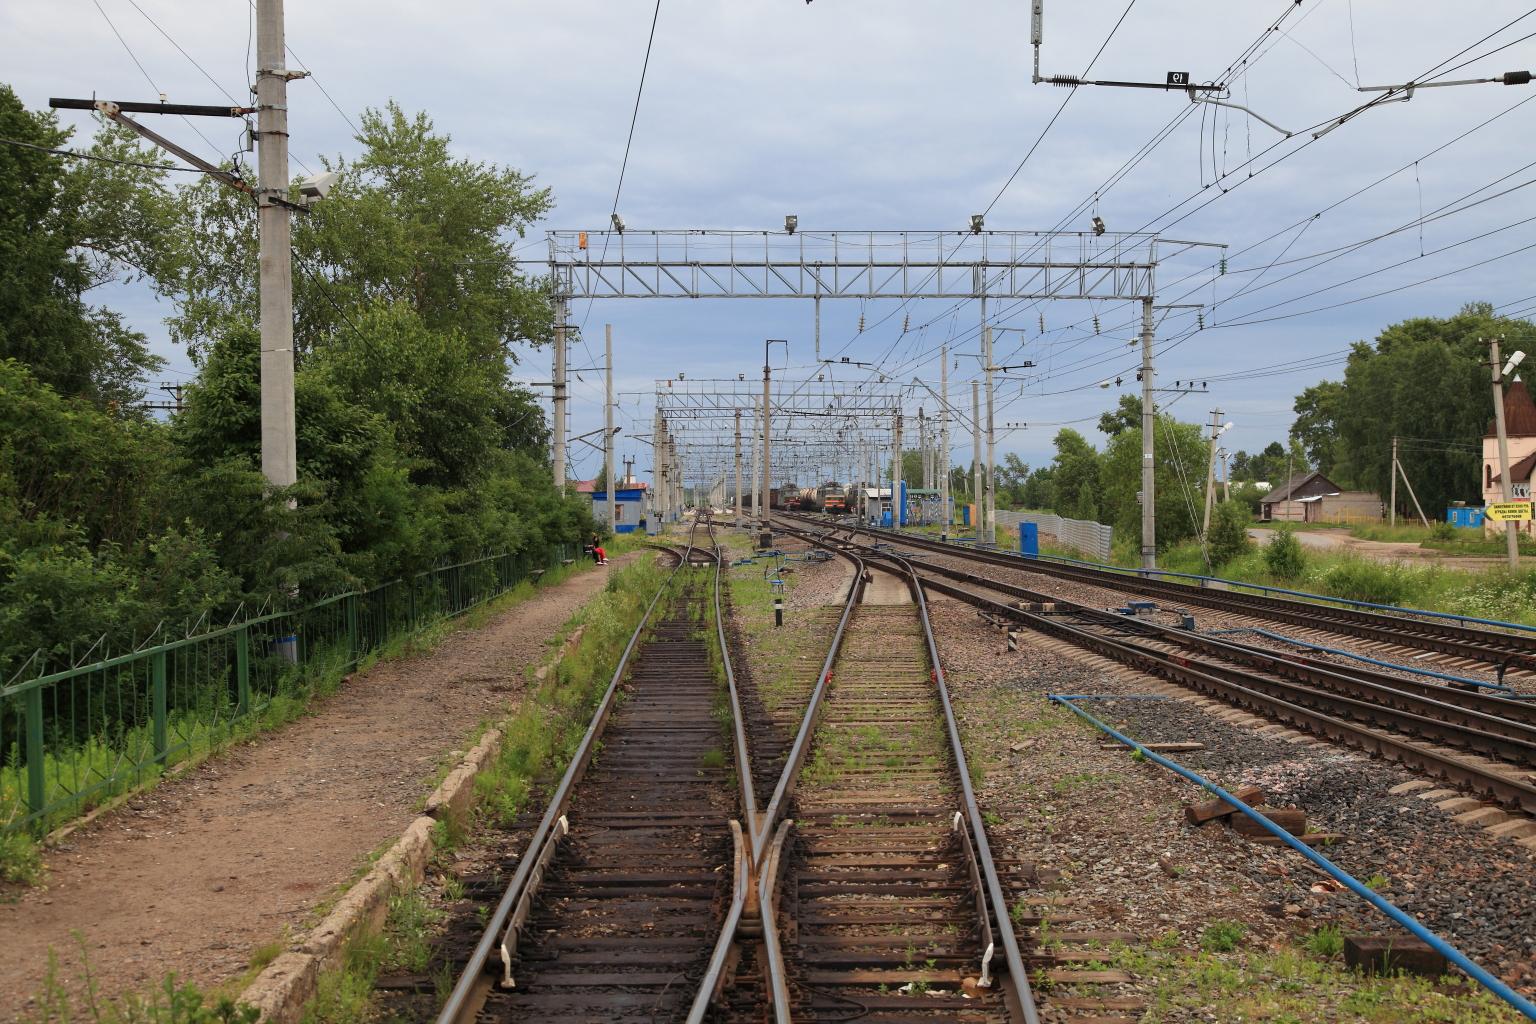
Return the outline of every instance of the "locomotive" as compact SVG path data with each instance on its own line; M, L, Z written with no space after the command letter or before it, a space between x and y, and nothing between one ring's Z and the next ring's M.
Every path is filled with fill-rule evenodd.
M845 487L835 480L828 480L818 490L818 497L822 508L827 514L840 515L847 513L847 497Z

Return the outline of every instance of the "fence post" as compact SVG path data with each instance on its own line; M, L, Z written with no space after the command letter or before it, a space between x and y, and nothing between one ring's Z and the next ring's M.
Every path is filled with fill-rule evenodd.
M250 712L250 650L249 626L238 629L236 636L237 716L242 716Z
M26 692L26 714L28 797L28 806L32 813L37 816L40 824L46 798L46 784L44 738L43 693L40 685Z
M164 764L168 753L167 720L167 655L163 648L152 654L152 691L151 695L152 729L154 753L154 761Z
M358 594L354 592L345 598L347 624L349 643L349 664L355 664L359 656L358 613Z

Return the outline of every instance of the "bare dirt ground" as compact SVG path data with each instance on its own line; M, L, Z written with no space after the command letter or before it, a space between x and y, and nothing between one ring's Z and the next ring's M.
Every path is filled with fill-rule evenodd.
M1478 571L1497 566L1500 562L1499 557L1485 556L1450 555L1436 549L1424 548L1414 542L1386 542L1362 540L1351 535L1347 529L1333 530L1297 530L1294 535L1303 546L1325 552L1352 553L1381 561L1403 561L1428 563L1451 569ZM1272 528L1251 528L1248 535L1261 544L1268 544L1277 532Z
M47 977L50 950L58 954L60 981L78 991L83 951L103 999L155 986L167 972L208 989L245 973L254 950L311 925L315 909L352 876L374 850L397 837L415 816L438 768L480 722L502 717L520 699L525 667L543 663L562 624L604 586L609 570L584 571L498 614L479 629L456 631L433 651L377 665L314 706L310 714L274 733L228 751L83 828L48 854L46 883L0 906L0 934L7 936L7 956L0 960L0 1020L25 1018Z

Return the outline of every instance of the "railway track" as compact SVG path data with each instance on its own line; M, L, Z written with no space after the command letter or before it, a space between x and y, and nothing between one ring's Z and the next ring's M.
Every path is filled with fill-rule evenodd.
M1085 606L949 566L903 559L892 551L858 545L864 558L911 564L925 587L971 604L996 621L1021 625L1065 640L1128 665L1334 741L1388 757L1463 786L1506 805L1536 814L1536 708L1522 701L1412 680L1362 667L1345 667L1301 656L1293 656Z
M1428 652L1457 659L1463 664L1490 666L1502 674L1507 668L1536 674L1536 635L1478 628L1430 618L1357 609L1149 578L1130 570L1119 572L1040 559L1025 560L1020 556L994 550L979 550L909 534L844 524L838 528L914 549L1149 597L1171 605L1206 607L1237 615L1302 627L1314 633L1350 636L1373 643ZM829 521L801 519L826 528Z
M686 544L668 547L678 564L657 593L631 640L574 756L438 1019L443 1022L535 1020L684 1020L701 998L697 991L744 892L744 836L736 817L742 809L728 782L733 771L751 772L721 722L721 697L735 695L717 676L710 657L707 606L718 600L720 555L708 523L695 524ZM714 573L683 572L685 567L715 565Z

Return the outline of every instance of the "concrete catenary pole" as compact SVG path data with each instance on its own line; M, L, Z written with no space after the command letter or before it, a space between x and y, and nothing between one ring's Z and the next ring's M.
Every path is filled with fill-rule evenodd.
M612 325L608 323L605 327L605 442L604 457L608 520L610 529L617 533L616 509L616 493L618 482L615 477L614 463L615 447L614 410L613 348Z
M763 403L762 416L763 430L762 453L763 457L762 470L762 485L763 505L759 512L761 527L767 528L772 489L771 476L771 369L768 357L768 345L765 341L765 360L763 370Z
M567 472L566 467L566 310L564 300L557 300L556 309L557 322L555 328L552 387L553 396L552 423L552 480L559 494L565 494Z
M1493 395L1502 498L1506 502L1512 502L1514 498L1511 476L1505 416L1499 337L1489 338L1492 391ZM1517 523L1509 520L1505 525L1508 563L1511 569L1518 568L1519 560Z
M950 501L950 438L949 431L950 417L948 379L948 359L947 346L941 346L941 399L943 407L940 434L939 457L938 461L940 476L940 500L942 521L941 538L947 540L948 530L952 520Z
M982 443L980 405L980 386L978 381L971 381L972 399L973 453L971 479L971 494L973 509L973 529L976 541L980 543L983 537L982 518L983 507L981 498L980 479L982 460L981 455Z
M904 479L903 436L903 418L899 404L895 409L894 423L891 503L893 528L901 527L905 505L901 492L901 483Z
M1147 569L1156 569L1156 520L1154 443L1155 421L1153 351L1154 330L1153 321L1153 298L1147 297L1142 300L1141 351L1142 402L1141 533L1141 567Z
M283 0L259 0L257 7L257 64L256 98L258 106L259 170L258 216L259 238L260 423L262 473L274 487L292 486L297 480L290 210L285 205L289 189L288 74L286 68Z
M738 407L735 411L734 453L734 525L739 528L742 524L743 505L742 500L742 448L741 411Z
M986 379L986 444L985 491L986 509L983 517L985 525L984 543L996 544L995 425L994 414L995 398L993 352L993 334L991 324L983 326L984 367Z
M754 399L752 411L751 462L751 517L755 518L761 516L761 495L759 490L761 478L760 460L761 452L760 440L761 436L761 424L756 401Z
M1229 453L1223 448L1221 452L1223 482L1223 501L1231 501L1230 482Z

